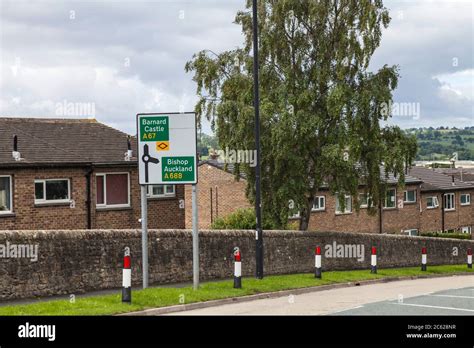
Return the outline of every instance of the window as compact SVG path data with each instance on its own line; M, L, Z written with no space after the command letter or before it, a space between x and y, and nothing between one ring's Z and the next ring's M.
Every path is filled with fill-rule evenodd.
M167 197L174 197L175 195L175 186L173 185L149 185L148 188L148 197L156 198Z
M316 196L313 202L313 205L312 210L315 211L321 211L325 210L325 196Z
M433 209L439 207L439 204L438 197L434 196L430 197L427 197L427 208L429 209Z
M359 194L360 209L361 208L368 208L370 202L371 206L372 204L371 199L369 195L370 194Z
M129 207L130 203L129 199L130 195L129 174L127 173L109 173L105 174L96 174L96 189L97 193L96 198L97 207L101 208L110 207Z
M451 210L455 210L455 194L453 193L448 193L444 195L444 210L448 211Z
M396 201L395 203L396 195L396 189L389 189L387 191L385 200L384 205L385 208L395 208L396 206Z
M404 203L415 203L416 201L416 190L406 190L408 191L404 191Z
M345 195L344 198L344 202L345 208L344 206L344 211L340 210L342 209L342 205L337 196L336 197L336 214L343 214L352 213L352 197L349 195Z
M12 177L10 176L0 176L0 214L12 213Z
M410 230L406 230L405 229L404 234L411 236L418 236L418 230L416 229L408 229Z
M461 194L460 197L460 204L463 205L470 205L470 194Z
M70 179L48 179L46 180L35 180L35 204L50 203L55 203L70 202Z
M466 226L461 228L462 233L466 234L470 234L471 232L471 226Z

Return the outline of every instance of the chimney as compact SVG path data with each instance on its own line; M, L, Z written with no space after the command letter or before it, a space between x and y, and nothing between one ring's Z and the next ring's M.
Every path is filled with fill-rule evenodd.
M130 136L128 136L127 139L127 152L123 155L125 155L124 159L125 161L129 161L131 160L133 156L133 152L131 147L131 143Z
M462 167L458 167L460 168L460 181L463 182L463 168Z
M21 160L21 155L19 151L18 153L18 139L17 135L14 135L13 138L13 147L12 156L16 162Z

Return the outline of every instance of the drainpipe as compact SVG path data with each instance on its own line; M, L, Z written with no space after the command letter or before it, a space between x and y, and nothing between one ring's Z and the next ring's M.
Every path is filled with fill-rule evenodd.
M211 186L210 191L210 211L211 225L213 222L213 191Z
M87 219L87 229L92 229L92 195L91 182L92 174L94 170L93 166L90 166L85 176L86 180L86 199Z
M382 202L380 202L379 205L379 233L382 234L383 232L383 211Z
M442 234L445 230L445 208L444 203L445 199L444 198L445 194L443 192L441 195L441 220Z
M218 188L219 187L215 186L215 197L216 213L216 218L220 217L219 216L218 213L219 215L218 204Z

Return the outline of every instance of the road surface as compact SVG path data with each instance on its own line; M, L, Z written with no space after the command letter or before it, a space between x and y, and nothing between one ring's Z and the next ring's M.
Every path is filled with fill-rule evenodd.
M474 275L421 279L397 281L335 289L269 299L264 299L173 313L167 315L470 315L474 315Z

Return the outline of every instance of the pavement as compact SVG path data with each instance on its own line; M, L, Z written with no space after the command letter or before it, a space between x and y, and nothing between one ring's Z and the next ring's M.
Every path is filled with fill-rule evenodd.
M470 315L474 315L474 276L469 275L421 279L416 279L341 288L294 295L229 304L166 314L167 315Z

